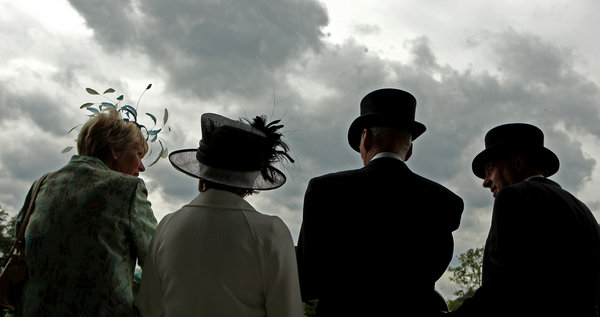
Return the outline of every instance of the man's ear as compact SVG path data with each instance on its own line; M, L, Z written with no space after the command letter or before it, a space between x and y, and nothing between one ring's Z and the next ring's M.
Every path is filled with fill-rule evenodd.
M408 161L408 159L412 156L413 150L413 143L411 143L407 152L405 155L404 161Z
M371 148L372 144L372 134L368 128L366 128L362 130L361 139L361 144L363 148L365 151L366 152Z
M526 166L526 157L520 154L518 154L513 157L513 167L514 167L516 172L519 174L523 173Z

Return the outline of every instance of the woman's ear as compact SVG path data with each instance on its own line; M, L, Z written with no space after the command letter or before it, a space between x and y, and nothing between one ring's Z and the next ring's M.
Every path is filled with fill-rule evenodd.
M115 161L117 158L117 152L114 147L113 145L108 145L109 153L110 158L114 159Z

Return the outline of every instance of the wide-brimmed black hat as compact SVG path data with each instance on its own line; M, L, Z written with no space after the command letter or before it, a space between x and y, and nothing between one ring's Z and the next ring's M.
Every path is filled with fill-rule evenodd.
M403 128L411 133L413 141L426 130L425 126L415 120L416 100L413 95L403 90L390 88L384 88L369 93L361 100L360 107L360 116L354 120L350 126L348 133L348 141L350 145L355 151L360 152L359 147L361 135L363 129L377 126L383 126Z
M273 133L282 126L265 125L264 117L256 117L252 123L247 123L230 119L217 114L206 113L201 116L202 138L197 149L182 149L170 153L169 160L176 169L190 176L233 187L243 189L266 190L280 187L285 183L286 177L281 171L271 165L279 160L275 158L285 152L279 152L276 148L282 144L279 140L280 133ZM260 126L264 131L260 130L254 126ZM284 145L286 152L288 147Z
M545 176L550 176L557 172L559 168L559 159L552 151L544 147L544 136L542 131L537 127L533 125L524 123L510 123L495 127L488 132L485 137L485 149L475 157L472 163L472 170L477 177L485 179L485 165L492 160L506 158L512 154L524 154L532 160L536 167L542 170Z

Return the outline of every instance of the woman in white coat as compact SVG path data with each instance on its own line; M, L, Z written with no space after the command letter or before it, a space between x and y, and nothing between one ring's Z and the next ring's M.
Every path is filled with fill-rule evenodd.
M202 135L199 148L179 150L170 154L169 159L176 169L199 180L199 195L179 210L164 217L159 224L150 246L137 299L140 312L144 316L246 316L250 317L279 316L303 316L293 241L288 228L279 217L266 215L257 211L243 198L257 191L279 188L286 180L285 175L272 165L284 159L294 162L287 154L288 148L281 140L279 120L266 125L265 116L258 116L251 122L235 121L216 114L203 114L201 119Z

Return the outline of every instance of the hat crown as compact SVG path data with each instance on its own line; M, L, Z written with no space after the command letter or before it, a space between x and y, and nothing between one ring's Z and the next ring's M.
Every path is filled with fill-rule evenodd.
M511 123L498 126L488 131L484 140L486 148L475 157L472 163L472 169L474 174L480 178L485 179L485 165L489 162L493 160L505 158L509 155L517 153L526 154L540 171L546 176L550 176L558 171L560 164L558 157L550 150L544 147L544 134L539 128L530 124L522 123Z
M485 147L487 148L499 144L511 143L517 145L523 145L540 147L544 147L544 136L542 131L538 127L524 123L511 123L498 126L490 130L485 137Z
M372 92L363 97L360 104L360 116L374 114L387 115L391 116L400 121L414 121L416 108L416 100L413 95L403 90L388 88L384 88Z
M400 128L410 132L413 140L420 136L427 128L423 125L415 120L416 100L413 95L403 90L391 88L382 88L369 93L360 101L360 116L354 120L350 126L348 133L348 141L350 145L355 151L360 152L359 146L362 130L366 128L381 126Z
M266 190L278 188L286 182L285 174L272 165L284 158L293 163L293 159L287 155L288 147L281 139L282 134L276 131L283 127L278 120L268 123L265 116L257 116L252 121L246 120L248 123L233 120L216 114L207 113L202 115L201 120L202 137L198 148L177 150L169 154L169 160L176 169L190 176L235 188L259 190Z
M202 163L211 166L224 169L240 171L256 171L261 169L265 165L267 158L265 154L266 140L265 134L251 126L240 121L236 121L216 114L207 113L202 115L201 120L202 140L201 138L197 154L197 159Z

